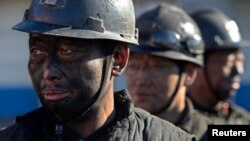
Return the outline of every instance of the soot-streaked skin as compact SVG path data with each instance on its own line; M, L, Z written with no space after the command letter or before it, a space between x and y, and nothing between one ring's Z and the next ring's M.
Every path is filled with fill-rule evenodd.
M207 71L209 79L210 79L212 86L220 100L224 100L229 98L233 96L237 91L240 87L241 80L241 76L244 72L244 54L239 50L235 51L220 51L212 53L208 56L206 66Z
M85 108L90 105L93 100L94 96L98 93L102 80L103 67L104 59L107 56L101 51L101 47L100 43L87 40L60 37L36 34L30 34L30 38L29 45L30 55L28 67L29 71L34 87L39 98L41 102L60 118L65 120L78 113L80 109Z
M148 111L153 113L159 110L168 103L170 98L173 94L177 85L179 78L179 69L175 62L169 59L164 58L140 53L131 53L130 59L128 64L126 77L128 88L135 103L135 105Z

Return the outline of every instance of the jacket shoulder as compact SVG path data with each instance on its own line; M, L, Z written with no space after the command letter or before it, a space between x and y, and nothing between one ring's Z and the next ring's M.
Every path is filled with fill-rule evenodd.
M33 111L22 116L16 118L16 122L12 125L8 127L3 130L0 131L0 141L29 141L30 135L34 135L37 127L36 126L36 121L39 120L38 118L42 110L43 109L40 109Z
M0 141L23 141L22 136L24 135L22 127L17 123L14 124L0 131Z
M196 135L196 136L198 140L202 140L206 135L207 137L207 129L208 125L216 124L211 118L200 112L196 110L193 111L190 121L191 119L191 125L192 123L190 130L188 132L193 134Z
M231 111L227 119L226 119L228 124L249 124L250 122L250 113L242 107L238 106L240 105L232 104L231 102L230 107L231 107Z
M140 126L143 126L144 128L144 136L150 140L172 141L195 141L196 139L196 137L186 132L180 128L169 122L165 120L163 120L149 113L148 112L138 108L135 108L135 117L140 124Z

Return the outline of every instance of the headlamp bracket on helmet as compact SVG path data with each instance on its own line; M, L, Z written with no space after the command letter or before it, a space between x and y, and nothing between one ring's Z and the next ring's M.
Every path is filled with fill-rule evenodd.
M41 0L40 3L40 4L54 7L58 7L63 8L64 7L67 0Z

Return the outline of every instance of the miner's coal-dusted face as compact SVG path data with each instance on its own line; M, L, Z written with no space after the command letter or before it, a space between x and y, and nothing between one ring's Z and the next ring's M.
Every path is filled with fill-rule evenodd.
M130 58L127 69L126 79L129 90L132 98L135 103L135 106L142 108L152 113L159 111L167 103L171 102L170 99L174 93L178 83L179 79L179 69L177 63L173 60L148 54L140 53L131 53Z
M235 95L238 89L239 91L241 81L241 77L244 72L244 53L239 50L226 50L222 51L217 51L212 53L208 55L207 60L207 64L206 62L208 76L211 84L219 98L223 100L227 99Z
M31 78L35 89L38 96L43 104L47 106L50 110L59 115L66 118L79 112L81 108L85 108L92 103L94 97L100 88L101 83L102 79L103 71L104 58L108 55L109 52L104 52L102 48L105 46L104 42L100 40L85 40L81 39L60 37L37 34L30 34L30 38L29 45L30 55L28 67Z

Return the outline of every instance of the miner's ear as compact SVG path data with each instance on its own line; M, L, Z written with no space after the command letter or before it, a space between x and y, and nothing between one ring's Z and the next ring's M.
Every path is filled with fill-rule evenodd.
M197 76L198 71L197 66L194 65L190 63L188 63L185 68L185 69L186 74L185 85L189 87L190 86L192 85L195 80Z
M112 71L112 75L116 76L120 76L122 74L126 67L128 62L129 56L129 51L128 44L126 43L118 43L115 48L113 58L113 64Z

